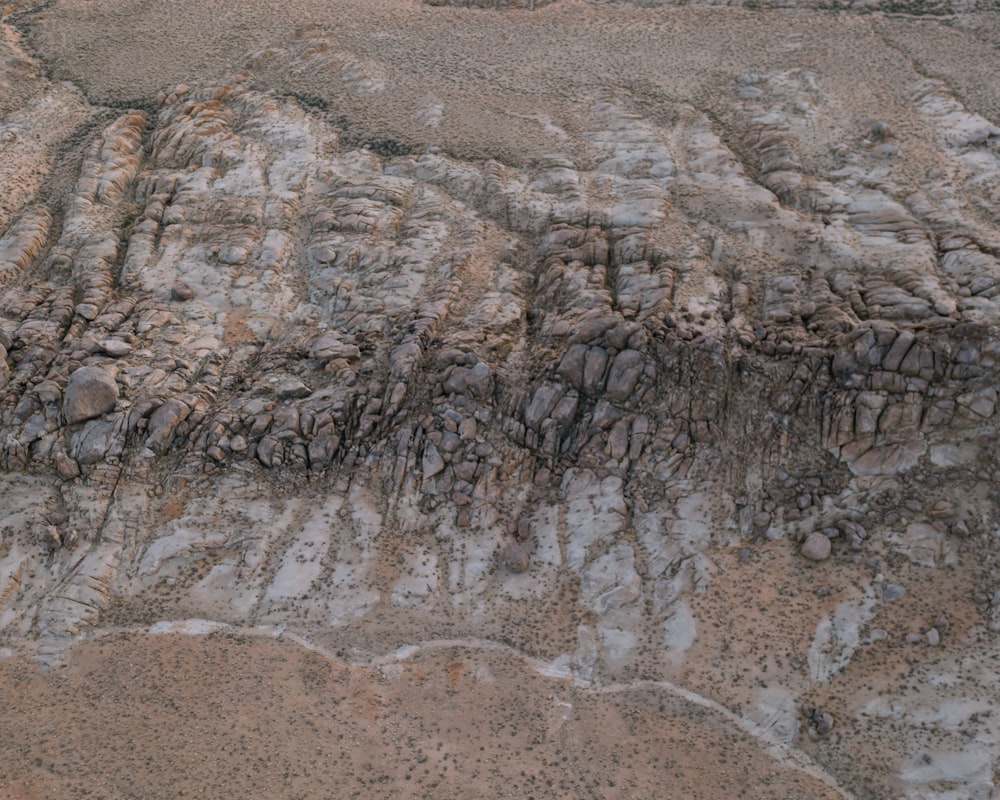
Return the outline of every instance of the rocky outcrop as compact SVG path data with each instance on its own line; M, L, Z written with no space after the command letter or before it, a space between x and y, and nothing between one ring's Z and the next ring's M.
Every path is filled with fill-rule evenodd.
M295 625L375 652L401 631L502 641L581 683L687 680L758 725L806 747L860 746L862 715L923 729L918 691L892 689L905 713L831 692L834 680L862 691L856 659L899 675L916 661L914 647L956 650L985 685L991 674L976 639L996 629L997 429L998 334L997 133L988 118L966 107L947 84L912 73L889 107L846 114L844 88L820 68L733 73L707 109L640 82L584 86L560 119L539 106L523 116L544 133L530 159L365 139L322 98L267 90L269 81L328 71L360 105L390 92L394 73L373 54L353 52L344 38L314 26L253 54L226 82L195 81L166 90L143 110L75 108L90 124L70 140L50 192L28 191L0 220L0 497L6 516L0 538L0 636L57 647L90 626L187 614L251 625ZM969 731L994 734L972 716L928 735L941 749ZM429 130L447 117L433 96L417 121ZM62 91L36 72L31 91L59 100ZM527 26L562 6L510 20ZM478 15L413 8L449 20ZM962 620L964 640L938 618Z

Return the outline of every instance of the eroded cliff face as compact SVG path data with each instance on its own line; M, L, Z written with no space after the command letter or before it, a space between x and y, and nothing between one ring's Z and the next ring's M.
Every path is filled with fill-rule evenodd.
M0 508L0 654L32 654L43 668L65 664L78 637L190 618L294 633L348 663L443 639L456 648L498 647L580 687L638 686L699 698L769 745L780 743L843 796L992 797L996 776L997 633L1000 629L996 431L1000 278L1000 127L964 102L943 67L933 79L899 54L945 26L938 22L815 14L771 33L759 15L737 9L696 18L702 27L746 25L749 51L719 56L727 75L690 75L700 97L667 94L685 75L659 79L662 53L642 38L620 63L649 63L648 73L591 66L553 109L541 66L537 101L514 71L510 100L514 130L531 128L519 159L494 158L470 97L498 85L482 111L489 119L505 101L495 75L456 76L383 47L356 47L357 15L253 44L221 74L193 63L187 82L140 98L155 77L141 68L119 109L89 102L58 70L94 87L124 79L77 63L57 39L75 5L57 3L26 17L55 76L6 22L0 60L0 356ZM531 49L578 13L620 25L692 26L691 12L566 3L498 15L387 3L371 41L395 41L401 19L436 37L455 20L485 38L503 34L543 65L555 55ZM947 34L968 36L971 52L991 41L992 15L949 17ZM834 56L859 42L866 64L860 75ZM80 27L120 21L113 3L103 3ZM404 111L407 67L427 88ZM497 154L512 146L510 131L496 133Z

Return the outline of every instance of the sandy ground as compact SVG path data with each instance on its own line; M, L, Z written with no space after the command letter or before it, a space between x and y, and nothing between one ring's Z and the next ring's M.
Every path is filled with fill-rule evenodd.
M518 658L502 653L452 648L370 666L348 666L294 644L256 636L114 633L74 646L63 670L45 675L15 658L0 662L1 741L0 792L9 800L93 797L108 800L178 798L286 797L291 798L719 798L834 798L839 795L814 778L778 761L716 714L653 687L600 695L534 673Z
M595 89L621 89L646 100L650 117L656 119L658 104L685 102L725 115L734 75L799 69L821 71L827 90L838 97L839 124L850 129L865 117L888 115L891 126L905 128L904 109L914 75L942 77L959 90L970 111L1000 118L1000 93L988 67L996 52L989 35L996 15L973 15L975 31L954 30L937 20L789 10L755 12L736 8L638 8L628 3L594 4L579 0L565 0L535 9L496 12L427 6L414 0L252 2L170 3L64 0L25 18L43 55L56 74L78 83L96 102L136 103L176 84L221 79L249 65L265 86L323 102L354 141L408 149L438 146L463 157L494 157L511 164L534 160L554 151L544 127L555 125L582 157L587 104ZM319 58L291 69L285 52L316 36Z

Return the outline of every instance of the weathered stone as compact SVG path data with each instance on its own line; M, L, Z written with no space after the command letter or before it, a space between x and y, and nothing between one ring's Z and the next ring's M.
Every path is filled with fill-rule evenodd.
M54 457L55 464L60 476L67 480L71 480L81 475L79 466L76 461L71 458L65 453L60 451Z
M105 369L89 366L78 369L70 376L63 402L63 412L68 424L73 424L102 415L114 409L118 396L118 386L114 376Z
M284 448L281 441L276 436L270 435L265 435L257 445L256 452L256 457L264 467L276 467L281 465L283 460Z
M116 339L102 339L97 342L98 347L107 354L113 357L119 358L129 354L133 349L131 345L126 342Z
M169 398L152 414L149 421L146 447L158 454L163 452L169 444L179 424L191 414L191 408L185 402L178 398Z
M99 463L110 457L117 457L121 455L123 442L122 438L118 433L116 424L110 420L92 420L81 430L74 437L72 452L79 464L90 465Z
M462 446L462 439L458 434L447 430L442 436L441 440L438 446L442 452L452 454L458 451Z
M194 298L194 290L189 284L181 282L174 285L171 289L171 299L180 302L185 302Z
M644 366L642 353L632 350L624 350L616 356L608 375L606 389L606 397L613 402L621 403L630 399L633 393Z
M821 709L814 716L814 724L817 735L821 737L825 736L831 732L834 726L833 716L828 712Z
M325 434L320 433L308 443L307 452L309 466L313 469L321 469L330 465L334 456L338 450L340 442L339 438L335 433Z
M562 397L551 412L549 417L560 429L564 430L572 424L576 416L579 405L579 398L574 394Z
M608 441L606 449L606 453L612 458L618 460L623 458L626 454L628 450L629 436L629 425L628 420L622 419L615 424L608 435Z
M560 398L559 390L551 385L543 384L536 389L531 401L525 409L524 422L528 428L537 431L542 421L552 412Z
M423 480L428 480L441 473L446 466L445 462L437 448L433 443L428 442L424 449L422 460L422 472Z
M280 398L289 399L308 397L313 391L304 382L297 378L293 377L289 377L278 383L275 388L275 395Z
M310 351L313 358L323 361L330 361L336 359L354 360L360 358L361 353L359 348L353 344L344 343L340 338L334 335L324 335L317 338L313 343Z
M604 349L599 347L592 347L587 350L584 357L584 362L582 386L584 393L591 397L597 397L604 389L604 377L608 361L608 355Z
M467 394L480 399L488 397L492 387L492 374L488 365L483 362L479 362L470 368L459 366L450 367L443 384L446 393Z
M503 557L504 563L510 572L517 574L523 573L527 571L530 565L530 554L528 548L521 542L510 542L504 550Z
M828 559L831 553L831 544L830 539L823 534L818 532L811 533L802 545L800 552L804 558L814 561L822 561Z
M557 369L559 376L579 390L583 390L585 381L585 362L589 349L584 344L574 344L569 347L563 356ZM603 375L603 366L601 371Z
M887 602L892 602L901 598L905 595L905 590L903 586L893 583L886 583L882 588L881 595L883 600Z
M616 316L591 316L578 324L570 340L571 344L576 343L586 343L593 342L604 334L608 330L618 324L620 318Z
M912 332L904 330L900 332L882 361L882 367L886 370L893 372L899 370L901 363L915 341L915 336Z
M478 427L475 419L471 417L467 417L462 420L458 427L458 431L459 435L463 441L470 441L475 439Z

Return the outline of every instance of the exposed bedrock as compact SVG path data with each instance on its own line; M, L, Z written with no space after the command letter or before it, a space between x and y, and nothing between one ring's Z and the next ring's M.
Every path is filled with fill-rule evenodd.
M291 74L329 68L360 98L381 93L394 74L375 56L346 55L333 33L313 27L246 59L247 72L168 88L142 110L95 108L47 77L12 38L3 45L33 68L0 61L0 76L33 97L0 119L0 133L51 119L45 103L63 103L75 126L32 143L39 173L18 172L18 203L0 207L0 633L4 642L39 641L42 662L57 663L60 646L91 627L197 616L238 625L283 625L384 653L406 640L476 636L514 647L578 682L674 679L737 712L756 731L807 750L852 788L929 798L944 774L971 797L993 791L989 744L948 761L970 739L996 744L1000 731L974 688L933 714L921 684L898 676L963 673L995 686L988 646L1000 628L997 388L1000 384L1000 129L965 105L947 83L917 74L893 95L892 115L844 113L844 87L817 67L732 74L710 110L634 86L587 88L564 128L539 115L545 155L519 165L432 148L359 147L334 108L263 89L254 69ZM867 725L895 734L856 768ZM428 126L447 117L445 99L420 111ZM916 761L906 738L917 733L931 761Z

